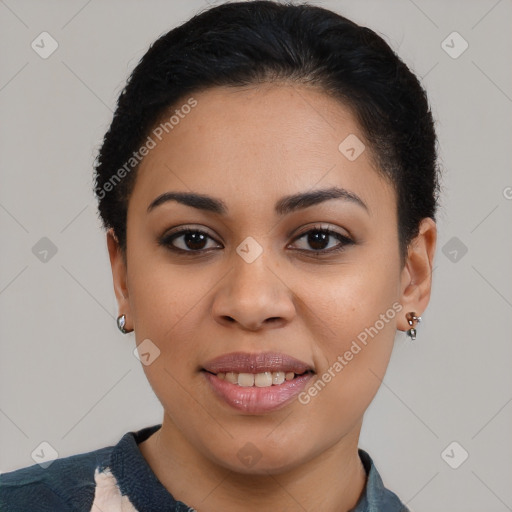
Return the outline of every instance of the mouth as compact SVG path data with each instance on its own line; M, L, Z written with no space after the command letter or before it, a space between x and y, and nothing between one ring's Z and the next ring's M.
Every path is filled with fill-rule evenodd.
M278 353L266 353L254 354L238 352L224 355L209 361L200 369L214 395L229 406L243 412L253 414L259 414L276 410L286 406L292 402L316 373L313 366L290 356Z
M232 372L220 372L216 373L205 370L204 371L216 376L218 379L243 387L257 387L261 388L273 386L278 386L286 382L288 382L307 374L314 374L313 370L308 370L301 373L296 373L292 371L269 371L254 373L242 372L244 373Z

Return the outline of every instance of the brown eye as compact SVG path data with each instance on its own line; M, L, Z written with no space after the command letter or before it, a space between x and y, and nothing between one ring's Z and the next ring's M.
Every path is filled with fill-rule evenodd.
M167 235L162 238L159 243L167 247L172 250L179 252L201 252L212 248L207 247L208 239L213 240L206 232L196 229L187 228Z
M346 236L333 230L320 227L316 227L307 231L296 237L295 242L304 239L304 243L305 247L296 249L302 252L308 253L314 256L321 256L339 252L344 250L347 245L354 244L353 240ZM215 248L223 248L206 232L199 229L186 228L168 234L161 238L158 244L178 253L195 253L199 254L210 251ZM208 246L209 241L215 242L214 246Z
M335 231L323 228L313 228L297 237L295 240L299 240L304 239L307 246L312 249L304 248L298 250L302 251L323 254L328 254L344 250L345 246L355 243L350 238ZM329 245L337 240L338 242L329 248Z

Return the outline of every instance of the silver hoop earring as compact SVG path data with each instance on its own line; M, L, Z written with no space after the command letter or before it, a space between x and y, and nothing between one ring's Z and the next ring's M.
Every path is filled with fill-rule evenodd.
M407 331L407 335L412 339L410 340L415 340L416 338L417 331L416 330L416 325L421 322L421 316L416 316L416 312L410 312L406 314L406 319L410 327Z
M126 317L123 313L122 315L118 316L117 321L117 325L119 329L123 334L127 334L129 332L125 329L126 321Z

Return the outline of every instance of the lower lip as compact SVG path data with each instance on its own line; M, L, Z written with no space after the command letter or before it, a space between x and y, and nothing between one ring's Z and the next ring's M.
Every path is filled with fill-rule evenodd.
M307 383L314 375L309 373L299 376L290 381L286 381L279 385L275 385L264 387L244 387L220 379L215 375L204 370L203 373L216 395L225 401L225 403L238 410L254 414L262 413L279 409L289 404L303 390Z

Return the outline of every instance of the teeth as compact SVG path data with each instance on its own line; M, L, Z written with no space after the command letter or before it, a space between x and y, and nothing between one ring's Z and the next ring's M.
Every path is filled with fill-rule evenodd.
M283 383L285 380L285 373L283 372L273 372L272 375L272 382L274 385L278 385Z
M233 372L227 372L225 376L226 381L227 381L233 384L237 384L238 382L238 374L236 374Z
M273 372L266 372L262 373L259 373L254 376L254 382L256 387L266 387L271 386L273 382L272 373Z
M217 378L244 387L269 387L273 385L279 385L286 381L292 380L297 375L293 372L286 372L279 371L275 372L266 372L254 374L250 373L221 372L217 374Z
M255 376L254 374L246 373L240 373L238 376L238 385L244 387L250 387L254 385L255 380Z

